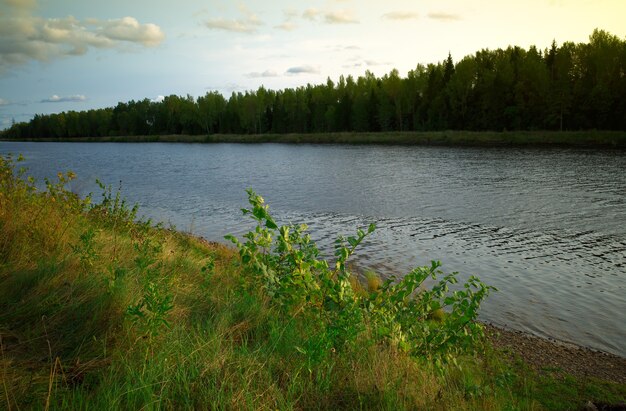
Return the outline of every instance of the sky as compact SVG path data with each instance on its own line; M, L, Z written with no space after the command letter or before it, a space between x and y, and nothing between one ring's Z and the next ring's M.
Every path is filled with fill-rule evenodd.
M264 87L274 89L326 82L327 77L335 80L341 75L362 76L367 69L380 77L396 67L402 76L419 64L438 63L451 54L455 62L482 49L505 48L510 45L545 49L555 40L559 45L566 41L585 42L596 27L626 39L626 0L302 0L298 1L224 0L0 0L0 129L8 127L15 121L27 121L35 115L113 106L122 101L149 99L157 101L170 94L200 96L216 89L227 97L232 93Z

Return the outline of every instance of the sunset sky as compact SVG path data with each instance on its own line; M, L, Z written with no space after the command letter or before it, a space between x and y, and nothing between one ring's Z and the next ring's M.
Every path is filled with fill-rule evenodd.
M228 96L233 92L254 89L261 85L275 89L324 82L328 76L335 80L340 74L358 76L369 70L379 76L396 67L403 75L418 64L437 63L451 54L454 61L483 48L503 48L509 45L548 47L554 38L559 44L566 41L585 42L596 27L622 38L626 38L626 0L405 0L369 1L347 0L266 1L184 0L173 1L147 0L0 0L0 128L10 127L11 122L28 120L35 114L113 106L119 101L152 99L171 94L199 96L216 89Z

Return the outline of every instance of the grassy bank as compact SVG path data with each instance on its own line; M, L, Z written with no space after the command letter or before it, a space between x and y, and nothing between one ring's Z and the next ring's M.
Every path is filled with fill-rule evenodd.
M320 263L315 272L333 274L320 283L310 278L308 262L318 260L310 243L293 228L273 237L286 249L277 254L260 252L266 234L276 229L261 199L251 194L250 214L261 224L237 250L135 220L135 211L106 186L97 201L81 200L63 188L73 174L62 174L43 191L36 190L31 180L19 179L11 161L0 158L0 408L7 409L415 409L578 409L588 401L614 404L626 398L626 386L599 380L539 372L489 346L472 325L453 335L454 312L444 315L429 307L415 307L411 296L392 293L394 284L383 284L373 275L365 285L344 276L346 265L331 269ZM396 308L427 311L433 315L404 324L397 311L393 317L384 316ZM402 330L425 331L459 341L438 340L425 347ZM369 234L363 231L340 247L339 260ZM403 298L401 306L391 304L397 295ZM272 270L279 277L268 282ZM460 306L461 315L472 314ZM464 331L477 338L463 338Z
M29 141L69 141L92 142L174 142L197 143L276 143L299 144L368 144L391 145L437 145L460 146L551 146L626 148L626 132L595 131L565 132L541 131L485 132L452 131L443 132L397 132L289 134L235 135L230 134L218 135L169 135L100 137L44 139L37 139Z

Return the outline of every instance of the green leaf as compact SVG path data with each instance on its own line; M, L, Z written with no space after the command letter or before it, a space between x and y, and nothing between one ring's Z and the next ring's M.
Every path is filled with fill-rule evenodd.
M255 207L252 213L258 220L261 220L267 218L267 214L265 209L261 207Z

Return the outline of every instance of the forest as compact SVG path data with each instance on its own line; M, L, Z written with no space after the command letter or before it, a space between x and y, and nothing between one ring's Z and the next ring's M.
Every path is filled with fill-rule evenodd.
M527 49L513 46L503 49L479 51L455 63L450 55L441 63L424 65L419 64L403 78L396 69L379 78L369 71L357 78L341 76L336 82L328 78L326 83L279 90L269 90L261 86L256 91L234 92L228 99L215 90L199 97L170 95L158 102L147 99L119 103L114 107L36 116L29 122L16 123L2 133L2 137L10 139L31 138L56 138L185 134L190 135L292 133L464 130L477 131L550 130L626 130L626 41L597 28L586 43L566 42L559 46L556 42L544 50L532 46Z

